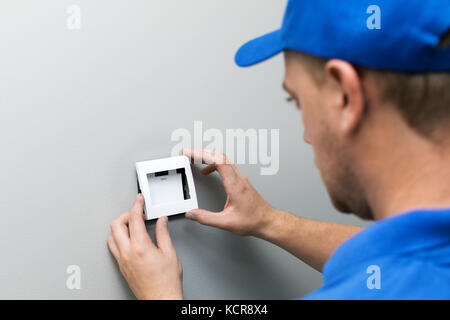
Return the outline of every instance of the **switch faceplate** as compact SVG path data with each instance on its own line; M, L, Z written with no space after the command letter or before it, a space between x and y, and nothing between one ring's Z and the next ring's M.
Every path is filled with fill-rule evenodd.
M179 214L198 208L196 193L189 159L185 156L178 156L169 158L138 162L136 164L136 169L139 186L145 200L145 212L147 220L155 219L164 216Z

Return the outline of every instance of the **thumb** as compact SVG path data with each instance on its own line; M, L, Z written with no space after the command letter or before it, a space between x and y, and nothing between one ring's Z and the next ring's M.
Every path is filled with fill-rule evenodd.
M186 218L197 221L198 222L204 225L225 229L225 224L224 222L225 218L223 212L219 212L219 213L209 211L201 209L194 209L186 213Z
M158 248L167 253L171 252L174 248L172 242L169 232L168 227L168 218L167 216L163 216L158 219L156 225L155 232L156 240Z

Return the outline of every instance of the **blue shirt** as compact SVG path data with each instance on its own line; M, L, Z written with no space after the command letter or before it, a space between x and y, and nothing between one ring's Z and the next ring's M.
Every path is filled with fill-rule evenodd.
M450 209L415 210L376 222L352 237L338 247L325 265L323 271L323 286L311 294L303 298L306 299L450 299Z

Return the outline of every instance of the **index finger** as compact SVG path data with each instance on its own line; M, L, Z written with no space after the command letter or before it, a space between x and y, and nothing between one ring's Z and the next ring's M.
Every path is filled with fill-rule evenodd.
M225 184L227 182L234 182L239 176L236 168L227 158L223 153L214 150L200 149L183 149L182 154L188 157L195 163L201 163L215 166L215 167Z

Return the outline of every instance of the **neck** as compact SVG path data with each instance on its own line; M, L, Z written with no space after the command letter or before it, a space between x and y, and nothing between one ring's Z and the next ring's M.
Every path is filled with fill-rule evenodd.
M421 209L450 207L450 143L436 145L428 139L410 130L405 131L405 128L393 127L393 130L384 130L371 147L371 152L367 152L367 159L364 166L365 175L363 183L368 203L376 221L401 213L415 209Z

